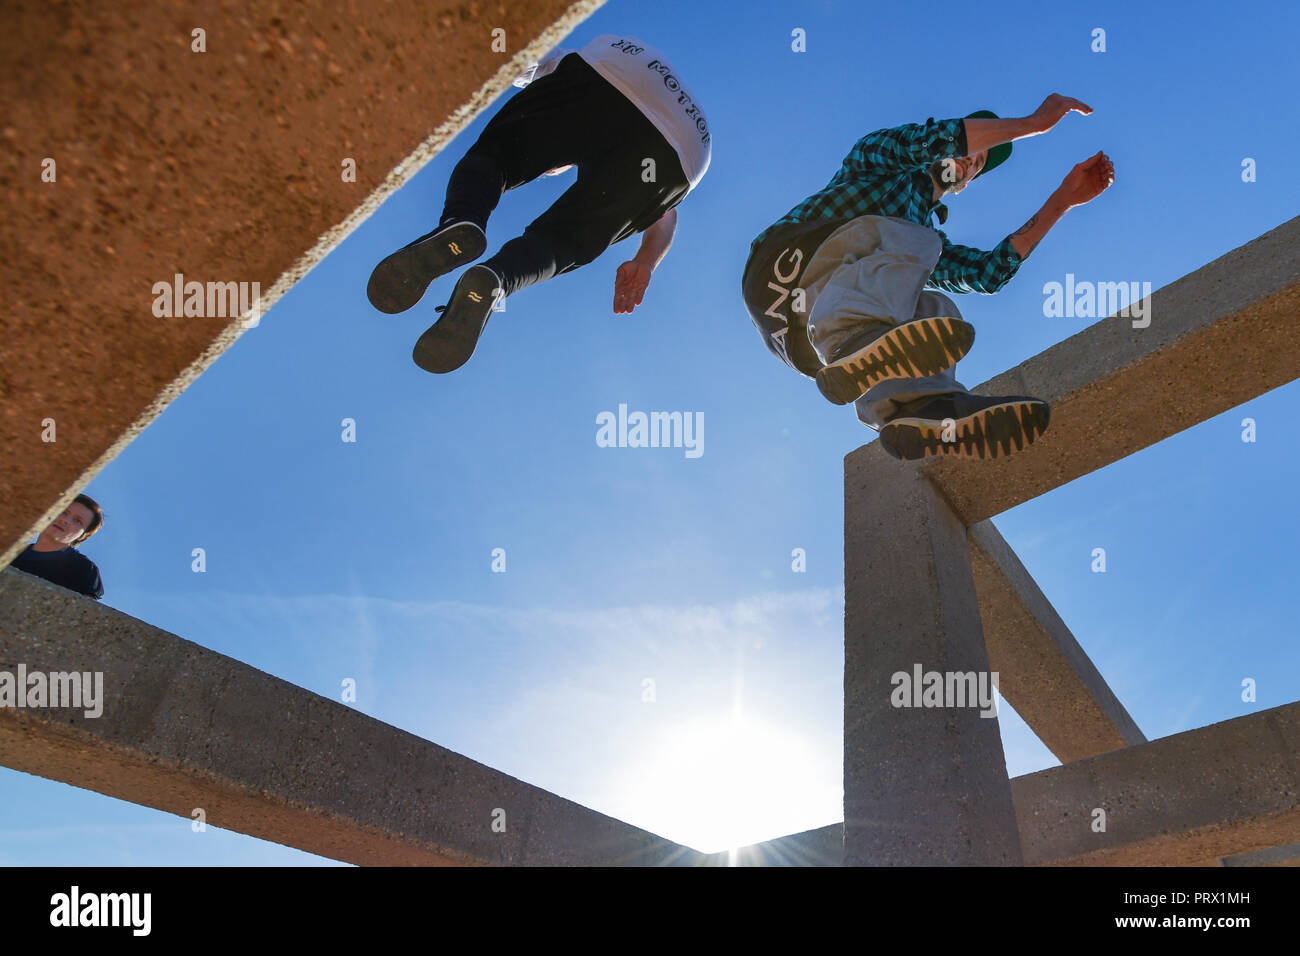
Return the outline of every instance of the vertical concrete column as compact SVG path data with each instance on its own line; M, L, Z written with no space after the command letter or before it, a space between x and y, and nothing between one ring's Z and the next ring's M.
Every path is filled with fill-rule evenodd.
M920 706L923 688L909 687L917 672L970 673L990 687L986 652L964 526L918 468L888 459L879 448L867 447L846 457L845 540L845 712L844 745L845 865L1022 865L1022 857L1010 785L996 716L982 717L978 699L957 707L949 695L936 706ZM907 674L907 684L893 679L895 674Z

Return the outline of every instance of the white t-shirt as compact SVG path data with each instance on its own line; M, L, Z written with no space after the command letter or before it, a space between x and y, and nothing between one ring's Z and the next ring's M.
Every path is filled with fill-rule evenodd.
M656 126L676 152L692 189L699 184L711 161L711 134L705 117L698 103L660 52L632 37L604 35L593 40L578 53L591 66L622 93ZM564 57L575 50L560 48L550 52L541 62L515 81L515 86L523 86L552 72Z

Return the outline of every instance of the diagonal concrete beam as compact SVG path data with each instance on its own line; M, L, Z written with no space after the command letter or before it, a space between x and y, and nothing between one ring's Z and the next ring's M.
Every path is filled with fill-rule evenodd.
M989 520L969 528L967 539L990 668L1000 674L999 691L1041 740L1063 764L1147 741L1017 556Z
M844 823L835 824L785 836L739 848L733 852L725 851L709 855L705 865L714 866L771 867L809 866L842 866L844 854Z
M1238 867L1279 866L1300 866L1300 842L1226 858L1221 861L1223 866Z
M102 672L104 696L102 717L86 717L83 708L0 708L0 764L171 813L190 821L195 808L203 809L207 823L332 858L363 865L696 865L708 859L699 853L539 789L342 705L9 567L0 573L0 672Z
M5 115L0 125L0 286L6 291L0 331L0 568L246 329L243 318L212 301L214 315L156 316L154 284L161 282L242 283L266 310L505 90L530 60L552 48L604 0L511 0L510 4L430 0L389 0L372 10L328 0L270 4L133 0L129 2L0 3L0 98Z
M1011 786L1026 864L1107 865L1191 865L1300 842L1300 702L1296 702L1014 779ZM1093 832L1096 808L1105 810L1105 832Z
M992 463L936 458L916 466L926 473L968 527L1116 461L1300 377L1300 337L1294 333L1300 314L1300 220L1299 216L1152 294L1148 328L1132 328L1132 319L1112 315L975 389L982 394L1031 394L1050 401L1053 419L1048 431L1032 448ZM874 442L852 452L845 461L886 468L889 458Z

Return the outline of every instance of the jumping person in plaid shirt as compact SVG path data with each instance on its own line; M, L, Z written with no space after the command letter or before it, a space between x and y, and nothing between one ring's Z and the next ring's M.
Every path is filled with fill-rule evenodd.
M1027 396L976 397L956 381L952 366L970 349L975 332L944 292L993 294L1003 287L1042 238L1069 208L1091 201L1114 181L1113 165L1102 151L1074 167L1040 210L1023 227L988 252L953 243L930 222L946 223L947 210L939 198L956 193L1010 157L1011 141L1051 130L1068 112L1092 113L1082 102L1053 93L1031 116L1004 120L989 112L874 131L857 142L830 183L755 238L741 283L746 306L770 350L795 370L814 378L823 395L836 404L855 403L860 420L879 431L883 447L897 458L916 459L939 453L990 459L1024 448L1046 429L1050 415L1046 402Z

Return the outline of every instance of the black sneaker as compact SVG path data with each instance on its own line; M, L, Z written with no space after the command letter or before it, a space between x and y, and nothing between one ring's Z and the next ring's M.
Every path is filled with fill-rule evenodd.
M1047 429L1050 417L1049 404L1039 399L1023 396L979 396L968 393L955 393L917 401L904 407L880 429L880 440L885 450L895 458L913 460L939 455L984 459L1005 456L1025 448Z
M826 398L836 404L850 404L879 382L890 379L929 377L953 366L969 351L975 336L975 328L961 319L941 317L915 319L893 327L864 346L820 369L816 376L817 385Z
M391 314L403 312L416 304L434 280L480 257L486 249L486 238L479 226L469 222L454 222L438 228L388 256L375 267L368 282L367 295L372 305L380 311Z
M476 265L467 270L460 278L447 305L436 309L442 315L435 324L423 333L413 349L413 358L416 364L426 371L437 373L451 372L465 364L473 354L480 336L500 294L501 280L492 269L484 265Z

